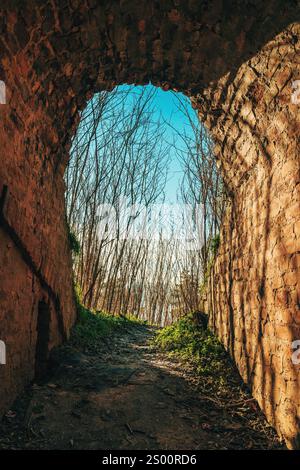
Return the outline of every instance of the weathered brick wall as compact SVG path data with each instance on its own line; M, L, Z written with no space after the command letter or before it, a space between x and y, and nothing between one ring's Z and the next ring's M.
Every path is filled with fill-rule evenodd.
M217 142L216 152L223 168L231 198L221 236L221 245L210 280L208 301L206 307L210 314L210 324L220 337L237 364L243 378L251 387L254 395L269 420L292 448L300 445L300 366L292 363L292 341L300 339L300 151L300 104L292 104L292 81L300 78L300 25L294 25L265 46L263 50L239 69L232 81L226 76L214 89L207 92L205 103L212 108L216 107L219 111L217 118L207 117L207 124L211 128Z
M109 89L120 83L153 83L166 89L173 88L194 96L202 118L216 139L225 177L233 197L232 219L224 226L222 251L216 264L215 294L219 307L214 309L213 320L222 339L230 348L245 379L252 383L254 394L269 417L283 434L291 439L296 435L297 404L300 397L295 385L299 372L289 366L282 373L283 348L297 333L296 273L299 229L297 225L299 178L297 144L298 108L290 103L291 81L297 78L299 58L299 29L288 29L290 24L299 20L298 1L274 0L266 1L178 0L150 1L122 0L102 1L96 0L4 1L0 11L0 77L7 85L7 104L0 107L0 193L5 185L8 191L1 217L0 240L0 338L7 342L7 366L0 366L0 411L4 410L22 387L34 376L37 311L40 299L48 300L51 313L51 336L49 348L66 337L75 318L71 276L71 265L64 216L64 190L63 177L71 139L79 119L79 112L93 93L101 89ZM281 392L282 407L273 395ZM274 335L276 342L262 338Z
M0 193L3 197L7 188L6 196L1 205L0 224L0 339L6 342L7 364L0 366L0 411L4 410L22 389L34 377L35 358L36 330L39 301L44 300L49 303L51 314L49 349L66 337L75 317L72 289L71 268L64 216L64 211L62 170L55 167L55 162L58 157L51 149L43 137L43 133L50 141L53 136L51 132L51 124L40 111L43 105L32 98L25 104L21 93L26 92L19 81L21 76L19 68L15 65L14 72L18 78L16 84L12 73L6 73L7 95L8 104L1 106L0 138L1 142L0 156Z

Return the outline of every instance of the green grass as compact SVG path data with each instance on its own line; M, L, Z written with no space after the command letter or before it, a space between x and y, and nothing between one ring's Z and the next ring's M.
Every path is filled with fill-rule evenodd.
M106 339L110 337L116 333L138 324L145 324L145 322L131 315L121 316L116 316L103 312L86 309L77 299L78 320L75 326L73 327L70 340L70 345L86 352L94 354L98 352Z
M214 334L206 328L206 330L196 325L191 314L182 318L170 326L165 327L157 332L156 336L152 342L153 346L163 351L167 352L169 356L176 356L181 359L193 362L196 367L198 373L208 375L216 373L216 371L220 371L223 366L223 359L226 355L224 348Z

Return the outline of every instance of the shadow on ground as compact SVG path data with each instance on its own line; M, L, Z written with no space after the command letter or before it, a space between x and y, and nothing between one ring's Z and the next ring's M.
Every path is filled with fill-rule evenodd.
M205 379L195 373L194 368L152 349L148 343L155 332L153 328L142 325L134 325L121 335L116 336L109 342L104 343L98 356L93 356L75 350L68 345L61 348L54 355L55 369L44 384L33 384L16 402L14 406L5 416L0 427L0 448L7 449L171 449L267 449L283 448L273 430L269 427L254 401L246 390L234 369L229 397L223 397L213 393L205 394Z

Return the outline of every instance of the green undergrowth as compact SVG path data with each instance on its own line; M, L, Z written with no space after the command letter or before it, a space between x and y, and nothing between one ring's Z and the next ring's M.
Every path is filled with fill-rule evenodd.
M228 356L223 347L217 338L209 329L205 329L196 324L191 313L180 319L171 325L158 330L152 343L153 347L157 348L162 351L167 352L170 357L174 356L180 359L193 363L198 373L205 375L211 375L222 371L224 364L224 358Z
M75 256L79 255L80 251L80 243L77 237L77 236L73 230L72 231L70 227L67 223L67 228L68 238L70 249L72 254Z
M69 344L74 347L93 354L98 352L106 341L117 333L128 330L131 327L144 324L145 326L146 323L132 315L112 315L103 311L90 310L83 306L77 299L77 304L78 320L72 330Z

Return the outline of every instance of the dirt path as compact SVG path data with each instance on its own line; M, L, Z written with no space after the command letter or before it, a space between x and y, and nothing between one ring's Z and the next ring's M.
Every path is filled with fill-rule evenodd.
M225 403L213 396L204 396L199 387L199 382L193 370L149 348L148 342L153 334L153 329L137 324L104 345L100 356L91 356L66 348L61 350L60 364L46 383L32 386L17 401L12 409L4 418L0 428L0 448L53 449L208 449L279 448L280 444L272 430L268 427L261 413L250 407L253 402L248 395L248 401L239 404L240 390Z

